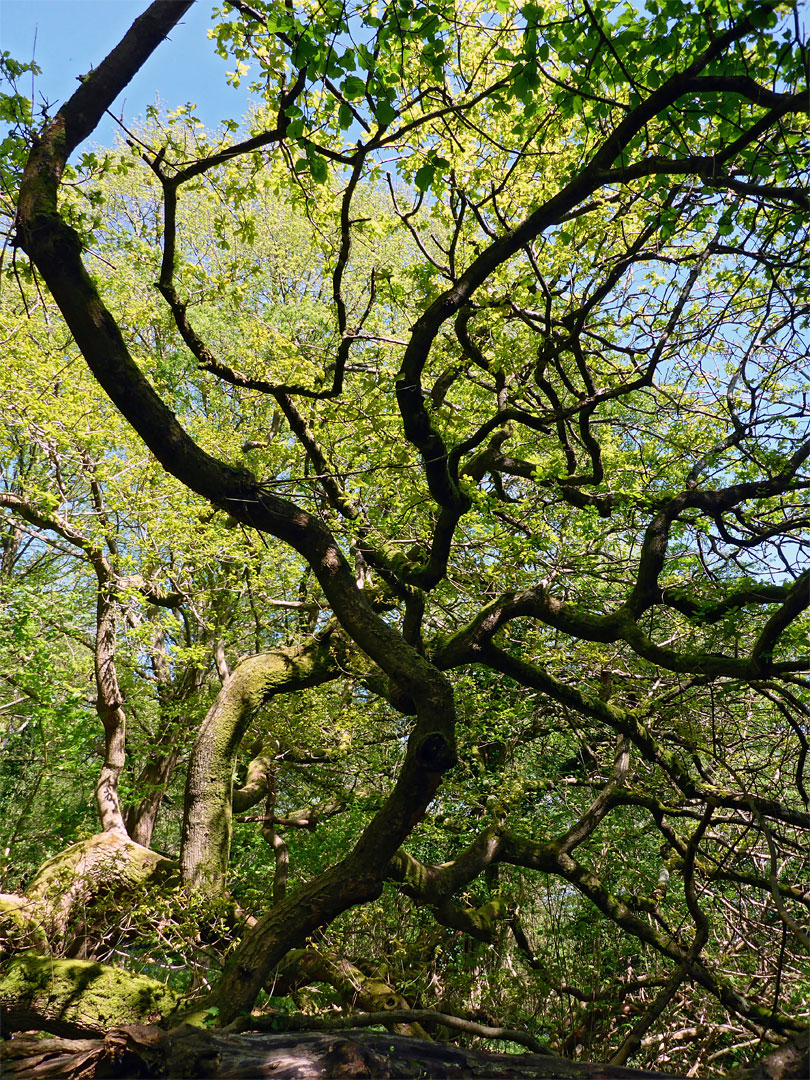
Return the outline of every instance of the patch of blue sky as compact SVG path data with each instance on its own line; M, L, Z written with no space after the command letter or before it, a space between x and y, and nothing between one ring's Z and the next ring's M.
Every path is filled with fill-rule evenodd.
M0 38L2 49L22 64L34 61L41 69L40 75L25 74L17 90L33 100L35 119L45 106L51 116L76 89L78 77L96 67L121 39L136 18L148 7L147 0L0 0ZM157 104L163 113L193 103L198 118L206 128L215 129L226 119L241 120L248 110L251 97L245 80L238 88L228 84L226 73L234 68L234 61L219 57L206 33L213 24L213 6L203 0L197 0L172 32L168 40L157 49L118 98L89 141L95 146L111 146L121 130L114 117L122 118L127 127L143 122L149 106Z

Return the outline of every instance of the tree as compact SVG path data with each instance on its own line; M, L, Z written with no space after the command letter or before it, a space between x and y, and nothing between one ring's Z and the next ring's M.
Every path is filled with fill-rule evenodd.
M187 111L129 136L132 152L66 162L190 4L157 0L28 144L10 140L3 180L14 189L17 262L58 310L95 380L125 420L105 419L128 461L146 445L155 486L194 507L193 518L140 511L143 541L107 507L127 499L106 449L87 447L67 489L58 447L50 455L49 502L27 475L7 485L9 551L21 521L72 546L96 575L97 615L90 634L106 753L98 793L102 831L45 866L6 910L26 945L42 923L63 950L70 914L53 889L91 910L172 868L148 846L158 807L182 755L181 730L154 747L144 830L120 805L125 713L114 634L129 604L154 676L150 708L189 707L214 690L200 657L214 653L221 685L193 739L183 800L180 881L214 955L203 995L165 1003L157 983L146 1014L229 1025L270 994L317 982L372 1011L431 999L426 969L457 1011L487 1010L527 990L558 1050L715 1071L763 1040L789 1039L807 1025L806 887L808 660L806 321L808 310L806 57L797 12L779 3L554 4L323 6L228 2L213 33L219 49L260 71L249 127L206 134ZM239 892L233 816L259 804L273 886ZM361 970L362 906L390 934L408 907L416 929L399 936L387 972ZM54 1025L38 998L34 961L12 960L5 998ZM243 741L269 704L272 712L237 791L233 779ZM186 675L176 665L174 637L194 609L198 630ZM310 725L288 723L278 695L303 694ZM250 640L248 616L258 628L247 656L228 669L227 649ZM291 830L329 816L330 827L297 844ZM82 941L91 961L105 938L89 918ZM320 786L325 796L308 812L294 800ZM69 518L92 505L93 536ZM108 273L112 251L129 255L126 273ZM105 1026L79 1010L71 1030ZM287 880L290 848L301 859L293 887ZM12 94L5 109L26 121L26 107ZM472 971L488 988L474 1003ZM499 940L500 960L481 958ZM220 567L215 552L234 535Z

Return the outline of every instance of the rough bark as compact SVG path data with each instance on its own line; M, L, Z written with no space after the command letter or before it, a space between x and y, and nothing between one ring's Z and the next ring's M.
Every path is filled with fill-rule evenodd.
M7 1045L4 1080L73 1080L93 1076L128 1076L148 1078L170 1075L213 1080L271 1077L275 1080L304 1080L308 1078L447 1078L487 1077L491 1080L566 1080L660 1080L666 1075L618 1067L574 1063L561 1058L535 1054L510 1055L489 1053L388 1034L352 1031L341 1033L230 1034L204 1032L187 1027L165 1032L157 1027L131 1026L110 1031L104 1039L81 1040L17 1038Z
M119 580L103 549L56 513L44 511L33 503L15 493L0 493L0 505L8 508L38 528L57 533L84 555L93 567L97 580L96 632L94 644L94 663L96 687L96 709L103 726L105 738L104 758L96 786L96 802L102 830L123 838L127 836L118 793L119 779L125 763L126 717L123 698L118 679L115 659L117 638L117 595ZM92 482L93 498L100 520L104 521L106 516L100 492Z
M105 576L106 559L103 566L94 564L99 579L97 602L97 623L94 659L97 691L97 712L103 726L105 737L105 756L96 786L96 802L103 831L125 838L127 834L118 793L119 780L125 764L126 717L123 705L123 696L119 685L115 660L117 633L117 613L111 576Z

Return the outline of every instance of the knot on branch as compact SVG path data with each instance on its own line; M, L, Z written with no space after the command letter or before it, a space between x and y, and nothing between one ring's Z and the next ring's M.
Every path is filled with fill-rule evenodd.
M432 732L425 737L417 747L416 758L420 766L428 771L442 773L453 767L457 762L457 757L454 746L450 743L446 737L438 732Z
M355 1040L340 1039L331 1045L322 1060L327 1068L327 1075L338 1077L390 1076L386 1060Z

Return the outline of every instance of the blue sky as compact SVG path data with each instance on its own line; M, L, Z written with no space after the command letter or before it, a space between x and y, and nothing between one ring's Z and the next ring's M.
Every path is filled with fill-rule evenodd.
M97 65L123 35L131 23L148 5L149 0L0 0L0 47L21 62L34 58L43 70L34 83L35 104L44 96L52 104L62 103L77 86L77 77ZM245 84L237 91L227 85L225 75L232 65L218 57L206 35L214 5L212 0L197 0L187 14L116 101L112 111L119 116L123 109L125 122L143 118L146 107L158 98L168 110L192 101L197 104L199 118L212 128L225 118L241 118L247 110L248 98ZM118 125L105 118L88 143L110 144ZM18 90L31 97L31 79L27 76Z

